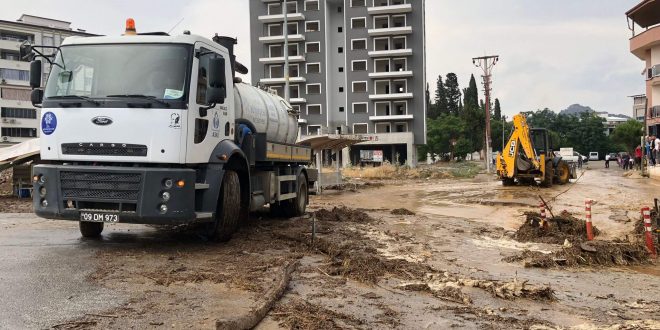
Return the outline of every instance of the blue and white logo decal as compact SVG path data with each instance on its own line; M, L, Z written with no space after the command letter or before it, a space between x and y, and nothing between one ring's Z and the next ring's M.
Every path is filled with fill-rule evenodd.
M43 115L41 124L42 132L46 135L51 135L56 130L57 124L57 119L54 113L50 112L48 112Z
M215 114L213 120L213 126L214 130L218 130L220 125L220 121L219 117L218 112L215 112Z

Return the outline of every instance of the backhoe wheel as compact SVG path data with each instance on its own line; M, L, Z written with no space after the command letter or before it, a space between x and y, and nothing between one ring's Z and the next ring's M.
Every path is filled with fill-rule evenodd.
M102 232L104 228L104 223L100 222L90 222L80 221L79 223L79 227L81 235L86 238L94 238L99 237Z
M290 218L293 217L298 217L304 215L308 201L308 185L307 180L304 174L300 173L298 176L297 181L296 198L289 200L287 200L284 204L285 215Z
M554 170L551 160L546 163L545 171L545 175L541 183L542 187L552 187L554 176Z
M225 242L229 240L237 229L241 206L240 199L240 183L238 174L235 171L227 170L224 175L216 212L216 218L208 237L214 241Z
M515 183L514 179L512 178L503 178L502 181L503 186L513 186Z
M570 175L570 171L569 167L567 163L563 161L560 161L557 167L556 171L557 171L556 175L558 183L562 185L569 183Z

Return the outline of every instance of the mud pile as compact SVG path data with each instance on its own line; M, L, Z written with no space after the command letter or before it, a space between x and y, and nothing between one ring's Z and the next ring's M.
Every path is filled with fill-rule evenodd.
M586 241L586 222L575 217L565 211L558 217L548 219L548 228L544 229L539 226L540 220L540 214L530 212L526 214L526 219L514 236L518 242L530 242L552 244L562 244L562 249L548 254L535 251L526 250L519 254L503 258L507 262L524 262L525 267L547 268L558 267L605 266L626 266L650 263L649 255L642 242L630 242L618 240L610 241ZM600 233L595 226L593 229L595 237Z
M403 208L397 208L399 209L395 209L390 212L393 215L415 215L416 213L407 209Z
M547 219L549 227L544 229L540 227L541 218L539 213L529 212L525 212L526 220L518 229L514 237L517 241L525 243L528 242L552 244L563 244L567 238L570 242L578 242L586 239L586 222L573 216L569 213L564 211L557 217ZM594 235L597 236L601 233L594 225L593 229Z
M294 299L290 302L277 305L271 312L275 320L279 322L280 325L290 329L310 330L325 329L359 328L364 325L364 322L352 316L336 312L308 302L298 299Z
M335 207L330 211L326 209L321 209L315 212L314 215L318 221L339 222L370 223L376 221L365 212L358 210L350 209L344 206Z

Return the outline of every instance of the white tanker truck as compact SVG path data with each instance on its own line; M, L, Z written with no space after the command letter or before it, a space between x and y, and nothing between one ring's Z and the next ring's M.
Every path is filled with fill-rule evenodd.
M34 211L43 218L79 221L81 234L86 238L100 235L106 223L128 223L161 225L200 223L211 240L227 241L250 212L269 204L272 211L282 216L298 216L304 214L308 200L308 190L316 180L318 171L305 168L311 161L311 149L295 145L298 130L296 115L286 101L277 96L240 82L235 72L246 74L248 70L235 60L233 49L236 39L215 36L212 40L187 33L175 37L162 33L135 34L133 21L128 19L126 35L118 37L69 37L58 47L22 45L21 54L32 58L30 81L33 104L42 108L41 125L41 164L34 167ZM45 88L41 89L41 61L35 58L44 58L52 65ZM54 48L53 55L45 56L42 48Z

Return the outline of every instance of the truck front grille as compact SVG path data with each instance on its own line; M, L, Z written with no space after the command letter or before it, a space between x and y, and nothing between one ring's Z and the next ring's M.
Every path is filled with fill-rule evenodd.
M139 196L141 181L141 175L136 173L109 173L87 172L72 172L64 171L60 173L62 195L64 199L76 200L81 199L125 201L137 201Z

